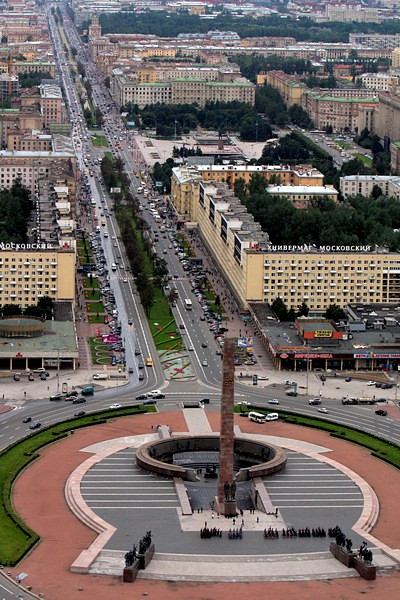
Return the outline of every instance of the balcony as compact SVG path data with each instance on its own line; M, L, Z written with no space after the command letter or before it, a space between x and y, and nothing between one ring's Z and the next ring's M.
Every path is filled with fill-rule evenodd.
M25 287L24 290L24 292L30 292L30 288L29 287Z
M57 287L54 287L54 286L49 289L53 292L57 292Z
M309 274L310 272L310 270L309 269L305 269L304 272L304 274Z
M56 274L52 274L50 275L51 279L55 280L53 279L57 279L57 275Z
M24 279L30 279L31 276L28 274L24 274Z
M25 265L23 266L30 266L31 265L30 261L26 260L23 264Z
M324 276L320 274L318 275L317 276L317 280L320 281L324 279Z
M292 280L296 280L296 275L290 275L290 279Z
M17 268L15 267L10 267L10 272L16 272L17 270Z
M270 293L271 289L270 291L270 288L264 288L263 291L263 293Z
M309 298L309 294L308 293L304 293L303 297L304 299L308 299Z
M330 274L336 274L337 272L337 270L335 269L331 269L330 272Z

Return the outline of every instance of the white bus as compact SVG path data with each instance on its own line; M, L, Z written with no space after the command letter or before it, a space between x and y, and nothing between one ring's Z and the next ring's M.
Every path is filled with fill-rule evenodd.
M266 420L266 415L256 412L249 412L248 414L248 418L252 421L260 423L264 423Z
M192 301L190 299L186 299L185 298L184 303L186 310L192 310Z

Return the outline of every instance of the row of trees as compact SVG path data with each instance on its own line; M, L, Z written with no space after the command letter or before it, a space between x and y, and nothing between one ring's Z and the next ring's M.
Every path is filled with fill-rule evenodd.
M23 243L27 242L27 224L33 205L30 199L30 193L28 189L22 185L21 180L17 178L10 189L4 189L0 191L0 238L2 242L7 243L13 242L18 243Z
M281 298L277 297L271 305L271 307L279 321L284 322L293 322L300 317L303 316L307 317L309 313L309 309L306 303L304 301L296 312L293 306L289 309ZM324 316L326 319L330 319L336 322L346 318L345 312L337 304L332 304L327 309Z
M391 34L400 33L400 22L395 19L381 23L345 23L337 22L317 23L305 17L292 22L290 18L283 20L280 14L272 15L255 19L241 19L223 10L212 21L213 29L236 31L241 38L250 37L273 36L284 37L289 35L299 41L324 42L347 42L349 33L356 32ZM118 13L103 14L99 17L103 33L139 33L146 34L150 31L155 35L163 37L170 37L172 31L175 36L181 33L206 33L210 28L210 21L184 12L176 13L168 13L152 11L140 13L133 13L128 6L126 10ZM87 21L81 24L82 30L87 29Z
M52 319L53 315L54 302L51 298L47 296L41 297L36 305L30 305L23 309L22 309L20 305L14 304L6 304L0 307L0 313L2 317L11 316L17 316L21 315L30 316L34 316L50 320Z
M27 88L36 87L40 85L43 79L52 79L50 72L46 71L39 71L37 72L31 72L19 73L18 75L20 86L23 88Z
M172 137L186 134L199 127L220 132L240 132L241 138L247 141L261 141L269 139L272 134L270 119L265 116L260 116L257 109L248 104L235 101L231 102L207 102L203 109L196 104L168 105L158 103L147 106L143 109L139 109L137 105L127 104L121 108L121 112L128 112L128 119L140 123L145 128L153 128L160 137Z
M287 244L314 244L318 246L333 245L386 245L393 251L400 250L400 203L384 196L366 198L360 195L352 197L340 204L326 198L317 198L311 201L310 208L297 210L288 199L269 195L265 190L266 183L263 177L256 174L247 186L242 179L235 183L234 192L246 206L248 210L261 225L262 229L268 233L272 243Z

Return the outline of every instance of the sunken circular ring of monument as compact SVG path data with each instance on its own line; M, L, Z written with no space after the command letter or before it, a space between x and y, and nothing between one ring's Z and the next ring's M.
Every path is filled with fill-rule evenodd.
M145 470L152 472L164 477L177 477L187 481L197 481L197 472L196 453L201 453L203 463L209 455L209 464L216 464L215 455L219 455L220 445L220 435L206 435L192 436L186 435L172 437L147 443L139 447L136 453L136 459L137 465ZM286 453L282 448L269 443L239 437L235 437L233 442L235 481L240 482L276 473L284 469L286 465ZM178 454L180 458L180 464L176 464L175 458ZM185 454L189 457L187 461L182 458Z

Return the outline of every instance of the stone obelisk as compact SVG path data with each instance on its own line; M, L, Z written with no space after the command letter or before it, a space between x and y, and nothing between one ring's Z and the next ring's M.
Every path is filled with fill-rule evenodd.
M220 425L219 479L218 482L218 493L216 501L216 509L218 513L231 516L236 515L236 502L235 497L236 485L234 482L234 472L233 468L234 462L234 359L235 345L233 339L226 339L224 344L223 361L223 370Z

